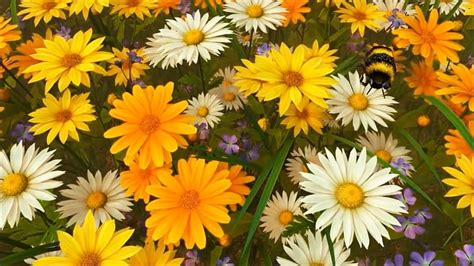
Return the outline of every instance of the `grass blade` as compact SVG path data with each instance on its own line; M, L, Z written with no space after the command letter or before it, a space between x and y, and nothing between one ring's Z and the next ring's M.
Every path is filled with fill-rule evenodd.
M24 259L31 258L38 255L48 252L59 250L59 243L52 243L40 246L39 246L9 255L0 259L0 265L12 265L16 263L23 262Z
M325 229L323 233L326 237L326 241L327 240L330 253L332 265L335 266L336 266L336 262L334 248L333 242L332 242L328 228Z
M10 10L12 21L16 24L18 24L19 20L18 22L17 9L17 1L15 0L10 0Z

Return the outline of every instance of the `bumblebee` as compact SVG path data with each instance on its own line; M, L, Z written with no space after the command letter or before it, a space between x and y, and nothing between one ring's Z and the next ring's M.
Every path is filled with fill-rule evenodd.
M374 46L366 53L366 58L364 64L364 71L366 75L366 79L363 85L369 85L375 89L388 89L391 87L391 83L394 79L396 71L396 66L394 57L392 49L386 46Z

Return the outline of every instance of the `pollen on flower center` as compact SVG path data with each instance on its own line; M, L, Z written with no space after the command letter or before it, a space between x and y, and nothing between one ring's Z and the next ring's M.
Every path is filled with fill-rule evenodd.
M89 209L95 209L103 207L106 203L107 201L107 197L103 192L97 191L99 192L94 192L90 193L86 200L86 204ZM96 264L92 264L90 265L94 265Z
M223 98L225 101L230 102L234 100L235 100L236 96L235 94L231 92L228 92L224 94Z
M306 109L304 109L300 112L301 111L297 111L297 116L298 118L306 120L307 119L309 115Z
M188 31L184 34L183 42L184 41L187 45L195 45L201 43L204 39L204 35L202 31L197 29L193 29Z
M100 256L94 253L87 253L83 255L82 254L81 262L80 260L79 266L98 266L102 263L101 262Z
M179 205L183 208L188 209L193 209L200 205L200 200L198 192L197 192L193 190L189 190L191 191L187 191L182 194L179 201Z
M28 180L25 176L21 174L11 173L4 177L3 183L1 185L1 189L2 193L6 196L15 196L21 194L27 188L28 184Z
M297 87L302 85L303 83L304 78L303 77L300 73L292 71L287 71L283 76L283 81L289 86L295 86Z
M359 207L363 202L364 197L364 193L360 186L356 184L352 183L344 183L340 185L336 188L336 190L335 195L337 200L342 206L346 208L353 209Z
M75 66L80 63L81 63L82 59L82 58L80 55L76 54L68 54L66 55L65 55L62 61L63 66L69 68L71 68Z
M367 14L363 12L357 11L356 10L353 14L353 17L357 20L363 20L367 19Z
M387 162L390 162L392 158L391 154L388 152L384 150L380 150L375 153L377 157Z
M287 210L283 211L282 211L279 216L279 222L283 225L288 225L293 219L293 213Z
M198 116L203 117L205 117L209 112L208 108L203 106L201 107L199 107L197 111Z
M139 126L141 130L145 133L150 134L154 132L155 130L159 128L160 122L158 118L152 115L148 115L144 117Z
M44 2L42 5L42 7L43 9L48 11L54 8L55 6L56 8L56 3L53 1L46 1L48 2Z
M368 105L368 100L366 96L361 94L355 94L349 97L349 103L354 109L359 110L363 110L367 109Z
M251 18L258 18L262 17L264 12L262 6L257 4L253 4L249 6L248 6L246 10L247 15Z
M72 116L72 114L70 110L62 110L56 114L56 121L64 123L70 120Z

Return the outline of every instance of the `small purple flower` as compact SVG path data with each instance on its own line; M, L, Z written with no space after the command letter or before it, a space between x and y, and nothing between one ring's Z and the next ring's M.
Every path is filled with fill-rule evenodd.
M143 88L147 87L146 86L145 83L141 80L135 80L131 81L131 83L132 87L136 85L138 85Z
M460 266L465 266L474 265L474 245L466 244L463 246L463 250L460 249L455 251L454 255L458 258L459 262L458 260Z
M406 217L400 216L396 216L397 220L400 222L401 226L394 226L394 231L397 232L404 232L405 237L411 239L415 239L417 235L421 235L425 232L424 228L420 226L419 220L415 217L410 217L408 220Z
M190 251L190 250L186 252L186 258L184 262L184 265L187 266L193 266L200 263L200 261L198 253L196 250Z
M222 141L219 142L218 146L227 154L233 154L238 153L240 148L239 145L235 144L238 142L238 138L234 135L223 134Z
M183 15L184 15L190 12L191 8L191 1L189 0L181 0L180 3L177 8L179 12Z
M208 140L209 136L209 130L206 123L203 123L199 124L195 124L196 129L197 127L197 132L198 136L201 141L205 141Z
M358 52L359 51L363 48L365 44L364 40L360 35L360 34L356 32L357 33L352 34L348 42L347 43L347 47L350 51L354 52Z
M403 255L399 254L398 254L394 256L394 260L388 259L385 261L384 266L404 266L403 261L404 263L404 259Z
M409 265L412 266L444 266L444 261L440 260L434 260L436 256L436 253L432 251L427 251L422 255L417 252L412 252L410 255L411 261L410 259Z
M398 10L400 9L396 8L392 10L392 14L388 17L388 21L391 22L391 27L393 28L397 28L401 26L405 25L405 23L398 15L399 12L403 14L407 14L402 10Z
M391 166L395 168L399 171L404 175L406 176L410 174L411 173L409 173L412 168L412 165L404 160L404 159L400 157L391 161Z
M134 51L130 51L129 53L128 51L128 56L130 60L130 61L132 64L135 63L141 63L143 58L137 55L138 54Z
M71 34L71 29L66 27L67 26L61 25L60 26L59 30L56 30L56 34L61 36L67 40L71 38L70 32Z
M17 123L10 133L11 137L16 138L17 142L22 141L29 142L33 140L33 134L30 133L30 128L33 126L23 121L21 121Z
M432 218L432 214L429 212L429 208L422 208L420 209L416 209L414 212L414 216L412 217L419 217L417 218L421 221L420 224L424 224L426 219L427 220L428 220Z
M409 188L405 188L401 194L398 194L394 197L404 203L405 207L405 208L403 209L408 210L408 207L414 205L416 202L417 198L413 195L413 191Z
M256 50L257 55L264 56L268 56L271 49L271 47L268 43L265 43L261 44L261 45L257 47L257 52Z
M231 262L230 257L227 256L220 259L216 262L216 266L234 266L234 263Z

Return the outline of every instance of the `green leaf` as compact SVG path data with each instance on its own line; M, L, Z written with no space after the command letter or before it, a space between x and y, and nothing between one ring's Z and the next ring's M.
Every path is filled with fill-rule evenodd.
M15 0L10 0L10 11L12 19L12 21L16 24L18 23L17 8L17 1Z
M351 67L359 60L359 56L357 54L353 54L337 65L337 66L333 72L333 74L342 73L344 73L344 71Z
M432 96L420 96L423 98L429 101L444 115L459 132L471 148L472 149L474 150L474 138L470 133L461 119L448 107L439 100L436 98Z
M216 246L211 252L210 265L216 265L217 262L221 256L222 255L223 247L219 246Z
M272 193L279 176L288 153L293 143L294 139L292 138L288 138L283 145L277 154L272 165L270 174L268 178L262 193L261 197L253 218L251 222L247 236L242 253L240 261L242 265L248 265L248 260L249 260L251 244L252 240L257 228L264 209Z
M263 104L258 101L255 97L251 96L250 96L246 99L248 99L247 105L249 106L251 110L258 114L264 114L264 111Z
M49 243L51 244L47 244L40 246L39 246L9 255L0 259L0 265L6 265L4 266L10 265L21 262L25 259L34 257L35 256L48 252L59 250L59 243Z
M330 236L329 229L330 228L326 228L323 232L326 237L327 242L328 242L329 249L331 257L331 261L333 266L336 266L335 254L334 250L334 246Z
M450 218L454 225L459 226L462 224L463 220L463 209L458 209L453 206L445 200L443 199L441 199L441 204L442 212L444 213Z
M10 245L14 247L17 247L23 249L29 249L32 247L29 245L16 240L9 238L5 236L0 235L0 242Z
M295 216L293 220L285 229L282 233L283 238L284 237L288 237L292 236L296 234L304 234L308 229L309 228L313 228L315 225L315 221L310 220L303 216Z

